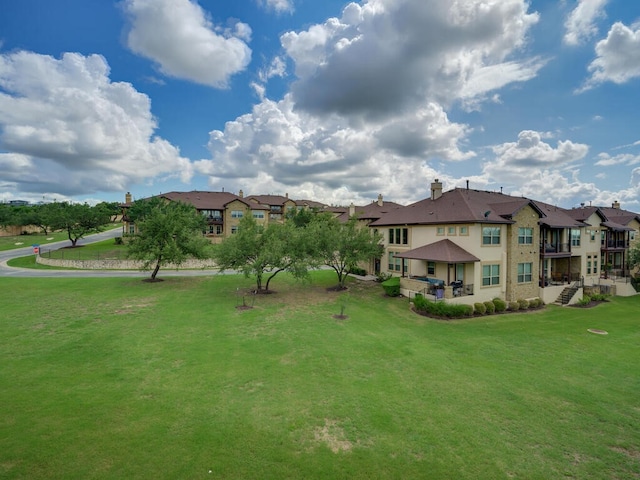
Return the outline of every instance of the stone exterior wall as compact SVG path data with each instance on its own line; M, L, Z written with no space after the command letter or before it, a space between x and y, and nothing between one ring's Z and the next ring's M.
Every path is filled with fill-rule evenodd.
M143 262L132 260L81 260L59 259L52 259L40 256L36 256L36 262L40 264L59 267L95 270L140 270ZM187 260L179 266L173 265L168 265L161 268L171 270L180 269L188 269L217 268L213 260Z
M538 224L539 216L530 205L523 208L512 218L516 223L508 226L506 239L507 245L506 297L507 301L537 297L539 293L540 264L539 257L540 231ZM518 283L518 264L523 263L532 263L532 277L531 282L522 283ZM532 228L533 235L532 244L520 244L518 240L519 234L519 227Z

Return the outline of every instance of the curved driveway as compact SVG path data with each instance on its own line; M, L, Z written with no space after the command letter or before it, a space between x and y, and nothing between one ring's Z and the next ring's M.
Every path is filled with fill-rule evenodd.
M0 252L0 276L7 277L46 277L53 278L76 277L143 277L150 276L149 272L125 270L118 271L110 270L74 270L32 269L9 267L6 261L16 258L33 254L33 246L26 247ZM216 270L209 269L205 270L178 270L161 269L158 275L159 277L172 276L191 276L214 275L221 274ZM78 241L78 244L83 245L121 236L122 232L121 227L111 230L89 236ZM69 246L71 242L67 241L54 242L42 246L52 249L57 249Z

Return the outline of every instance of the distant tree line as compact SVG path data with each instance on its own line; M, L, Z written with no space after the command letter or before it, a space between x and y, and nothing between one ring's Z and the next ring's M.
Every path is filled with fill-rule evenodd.
M86 204L63 202L25 206L13 206L5 204L0 204L0 226L4 227L13 226L19 226L23 227L31 225L37 227L46 235L53 231L65 231L72 245L76 246L78 240L88 234L100 232L108 224L116 220L120 210L116 202L103 202L93 206Z

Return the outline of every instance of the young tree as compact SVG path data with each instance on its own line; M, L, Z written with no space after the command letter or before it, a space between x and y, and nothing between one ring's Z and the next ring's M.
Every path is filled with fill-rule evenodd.
M629 250L628 255L628 264L631 271L633 271L640 267L640 243L638 243Z
M188 257L199 258L208 258L210 242L201 234L205 227L205 219L190 205L179 202L167 201L158 197L153 197L149 199L136 201L129 210L128 217L138 225L139 233L133 236L128 244L128 257L143 261L142 270L149 270L153 267L150 280L154 281L161 267L170 264L181 265Z
M61 203L48 204L48 208L47 215L50 215L46 222L52 230L61 230L66 231L69 239L75 248L78 240L88 234L101 232L104 226L109 223L109 217L103 210L84 204L74 204L63 202Z
M338 289L344 289L347 276L351 268L355 267L360 262L369 260L373 258L378 258L382 255L381 236L368 228L359 226L355 217L349 219L346 223L342 223L329 214L319 214L311 224L312 234L308 237L314 239L314 252L318 261L334 269L338 278Z
M246 216L240 222L237 233L224 240L215 251L214 256L217 265L220 270L231 269L241 271L247 277L255 275L257 292L268 292L271 280L279 273L283 271L289 271L297 278L304 278L308 273L310 258L308 243L304 237L305 231L287 222L283 224L271 224L265 228L257 223L252 217Z

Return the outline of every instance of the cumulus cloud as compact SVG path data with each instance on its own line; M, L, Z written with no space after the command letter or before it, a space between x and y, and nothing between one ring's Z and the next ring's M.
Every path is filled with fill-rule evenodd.
M559 141L556 149L542 140L542 133L534 131L527 130L519 133L517 142L509 142L492 148L501 167L516 169L525 169L543 167L561 167L582 159L588 153L588 146L584 144L579 144L568 141Z
M596 21L605 16L604 10L609 0L578 0L578 3L574 10L569 14L565 22L566 33L563 39L564 43L573 46L579 45L596 35L598 32Z
M123 191L128 184L178 172L186 182L192 174L191 163L180 155L178 149L165 140L153 134L157 124L150 111L150 99L127 83L110 81L108 63L99 55L84 56L74 53L66 53L59 59L24 51L0 55L0 147L5 151L0 157L4 179L19 185L24 192L56 192L68 195L84 194L99 191Z
M590 76L582 90L587 90L605 82L612 82L618 84L622 84L640 76L640 24L629 27L620 22L616 22L611 28L606 38L598 42L595 49L597 57L589 66Z
M262 7L268 10L273 11L279 14L282 13L292 13L294 10L293 0L257 0L258 4Z
M340 18L331 18L302 32L287 32L280 38L285 51L295 63L296 80L292 90L297 107L319 114L350 114L384 115L401 110L413 104L434 101L445 105L462 97L478 96L512 82L530 78L541 65L529 60L520 63L506 58L525 43L528 29L539 20L537 13L527 13L528 3L521 0L506 0L488 3L477 0L446 2L435 0L371 0L362 4L351 3L346 6ZM482 84L476 82L482 70L491 66L498 68L502 63L502 75L484 75ZM478 86L469 87L472 82Z
M213 160L195 162L196 170L213 178L213 183L232 180L241 188L249 184L254 190L257 179L266 172L273 182L271 190L277 186L290 191L304 183L316 185L327 193L332 198L332 192L347 187L362 194L393 193L395 198L407 198L406 186L416 180L421 186L424 180L414 178L428 160L460 161L473 157L475 153L462 151L457 144L467 132L467 127L450 121L442 108L436 104L430 104L401 119L392 118L387 121L374 123L350 123L348 119L337 115L327 118L320 118L295 109L292 95L287 95L279 103L266 99L254 107L252 112L227 123L223 131L211 131L209 145Z
M640 164L640 155L626 154L622 154L611 156L606 153L600 153L598 156L598 160L595 164L595 166L602 166L625 165L630 166Z
M158 64L161 72L169 76L183 79L210 86L222 88L226 87L231 76L245 69L251 60L251 51L246 42L250 40L252 29L247 25L238 21L231 30L215 27L204 10L193 0L125 0L123 5L131 23L127 38L127 45L134 52L152 60Z

